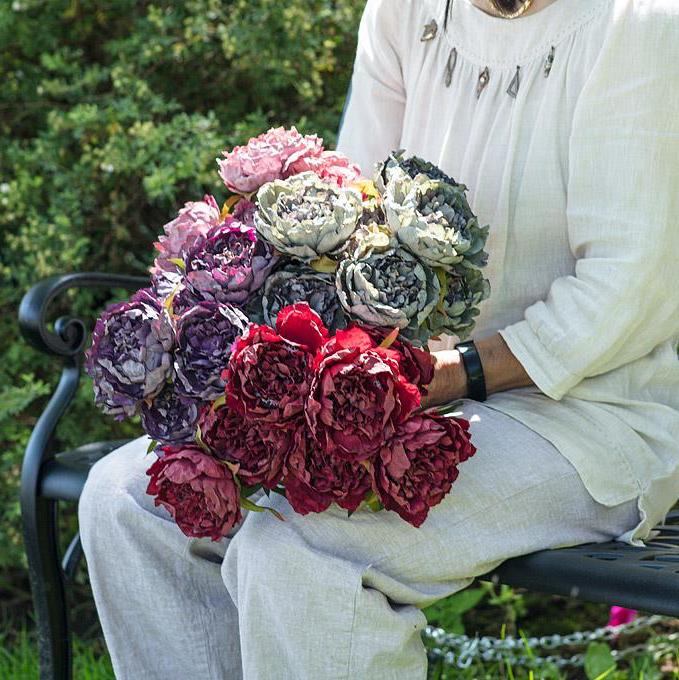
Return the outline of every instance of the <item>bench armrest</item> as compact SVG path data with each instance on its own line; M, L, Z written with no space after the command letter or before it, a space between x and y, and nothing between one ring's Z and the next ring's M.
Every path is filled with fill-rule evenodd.
M87 330L83 321L77 318L61 317L55 322L55 332L50 331L47 326L47 315L51 302L63 292L75 288L121 288L133 291L149 284L149 278L116 274L90 272L56 275L42 280L36 284L24 295L19 308L19 324L22 335L32 346L44 353L64 357L73 357L82 351L87 338Z

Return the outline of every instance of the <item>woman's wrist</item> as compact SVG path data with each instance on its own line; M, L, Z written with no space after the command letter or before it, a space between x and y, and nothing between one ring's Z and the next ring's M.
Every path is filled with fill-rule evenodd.
M458 350L444 350L431 353L434 361L434 377L432 381L427 387L427 395L422 401L423 407L427 408L465 397L467 392L467 379L466 372Z

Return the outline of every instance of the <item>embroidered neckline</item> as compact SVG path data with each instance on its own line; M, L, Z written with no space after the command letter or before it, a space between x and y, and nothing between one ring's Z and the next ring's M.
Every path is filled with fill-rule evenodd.
M510 27L508 21L487 15L471 4L471 0L454 0L452 13L446 31L439 30L439 39L444 41L467 61L483 68L487 66L515 72L517 65L526 66L536 60L543 61L553 47L557 47L579 30L596 19L615 0L582 0L575 15L567 22L559 22L559 15L563 13L563 3L569 4L572 0L561 0L532 15L515 20ZM488 30L506 35L505 30L510 29L515 43L520 44L522 35L532 31L542 23L549 28L557 26L558 30L547 31L538 42L533 42L523 51L517 51L502 58L488 54L484 56L475 49L469 35L461 35L455 24L456 12L478 13L473 19L480 29L487 25ZM434 16L439 17L445 4L437 0L427 0L423 4L429 17ZM473 18L468 14L465 21L469 21ZM460 9L459 4L466 5Z

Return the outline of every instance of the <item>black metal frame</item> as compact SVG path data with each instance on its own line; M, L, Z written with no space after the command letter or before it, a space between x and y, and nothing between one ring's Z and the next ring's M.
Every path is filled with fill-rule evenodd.
M57 388L35 426L26 449L21 478L21 503L24 537L37 622L41 675L44 680L70 680L72 672L72 656L65 586L73 574L82 552L77 534L61 558L57 533L58 500L77 501L92 463L123 442L104 442L87 444L72 452L57 455L54 450L55 431L59 421L75 395L81 373L84 346L88 335L85 323L78 318L62 317L54 323L54 333L47 326L47 314L52 301L63 292L71 288L137 289L148 284L147 278L95 273L83 273L51 277L38 283L24 296L19 311L20 328L28 342L44 353L62 358L63 370ZM508 560L485 576L514 586L675 616L679 615L679 510L674 510L644 549L618 543L592 544L557 550L548 550Z
M27 445L22 467L20 498L24 540L36 617L39 647L41 678L57 680L68 680L72 674L72 658L69 620L66 602L65 582L72 575L80 555L80 543L77 535L65 553L62 567L58 542L57 521L59 500L77 500L79 493L79 479L76 472L69 474L61 468L54 449L55 433L58 423L75 395L81 374L83 351L88 335L86 325L81 319L61 316L55 323L53 332L48 327L47 321L49 308L54 299L66 290L77 288L94 288L135 290L148 284L148 278L94 273L77 273L50 277L38 283L24 297L19 308L19 323L22 334L29 343L42 352L63 359L63 368L60 380L45 409L36 423ZM99 448L112 448L116 443ZM60 473L62 478L60 483L56 478ZM84 483L81 472L80 481Z

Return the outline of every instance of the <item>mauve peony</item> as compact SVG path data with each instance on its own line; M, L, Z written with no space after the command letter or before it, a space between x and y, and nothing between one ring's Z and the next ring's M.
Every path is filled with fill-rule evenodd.
M233 219L211 229L205 237L201 238L185 257L186 284L195 298L239 305L245 304L263 283L276 263L277 259L269 245L257 236L257 231Z
M179 393L176 388L176 383L167 383L160 393L151 400L143 401L141 407L141 421L143 429L151 438L164 444L188 443L195 440L197 424L202 404L199 400L189 398Z
M226 385L227 403L241 414L254 421L280 426L292 425L303 417L303 411L313 375L312 368L313 357L328 336L328 332L321 320L304 302L282 309L278 315L275 330L267 326L251 323L245 335L237 341L228 366L223 375Z
M323 449L344 460L359 461L372 457L381 445L412 412L420 406L421 396L418 387L410 383L402 374L398 353L393 350L380 348L369 334L361 328L352 327L346 330L340 330L315 359L316 371L307 404L306 417L314 437Z
M160 391L171 374L174 337L169 321L160 301L149 289L141 289L128 301L115 304L109 307L97 321L92 336L92 345L86 354L85 367L93 382L96 403L104 412L120 419L137 414L143 400L152 398Z
M300 514L325 511L333 502L351 512L355 511L371 489L371 479L367 469L363 464L340 459L324 451L302 430L297 430L297 444L288 458L286 475L284 481L287 499L294 510Z
M250 228L254 228L255 226L254 216L257 208L255 203L244 198L241 198L235 206L231 215L232 218Z
M201 440L211 451L217 457L238 465L238 475L243 484L250 486L260 484L269 489L274 488L281 479L284 465L294 443L293 432L280 428L270 428L260 423L255 423L245 418L236 411L226 406L216 408L206 407L200 417L199 426Z
M223 153L224 159L217 159L220 176L229 190L236 193L247 194L257 191L261 186L271 181L289 176L291 167L305 157L321 155L322 149L322 140L316 136L306 136L299 133L294 127L289 130L280 127L271 129L265 133L249 140L248 145L235 147L232 151Z
M213 302L200 302L180 316L176 323L177 348L174 362L178 390L187 396L203 400L212 400L223 394L224 386L221 375L228 362L234 343L247 328L248 320L240 310L230 305Z
M374 489L384 507L395 512L412 525L418 527L425 521L430 508L438 504L450 490L458 475L458 465L473 455L476 450L470 440L467 420L439 416L426 413L415 415L399 425L393 435L384 441L374 462Z
M154 244L158 252L158 255L151 270L154 277L162 276L163 272L177 272L177 265L169 259L183 259L199 238L205 236L209 230L221 222L219 206L213 196L205 195L203 201L189 202L180 210L177 217L163 227L164 234L160 236L158 242Z
M196 445L160 447L160 457L152 464L147 473L151 478L146 492L155 497L155 506L165 506L183 533L190 537L209 537L215 542L225 537L241 518L240 503L240 490L232 472L227 465L216 460Z

